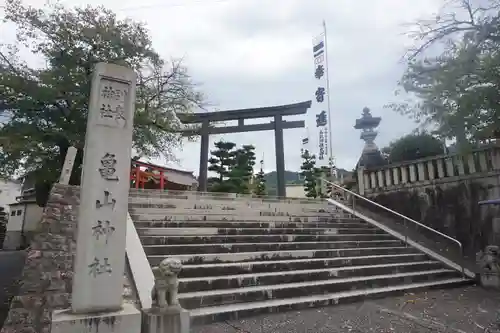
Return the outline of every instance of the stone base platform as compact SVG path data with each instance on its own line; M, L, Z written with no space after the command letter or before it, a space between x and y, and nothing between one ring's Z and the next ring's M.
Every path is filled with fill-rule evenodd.
M114 312L99 313L91 314L74 314L69 310L63 310L53 311L52 320L51 333L141 333L141 312L132 304L124 303L122 310Z
M143 311L143 333L190 333L190 317L189 312L179 307L169 307L165 308L154 308Z

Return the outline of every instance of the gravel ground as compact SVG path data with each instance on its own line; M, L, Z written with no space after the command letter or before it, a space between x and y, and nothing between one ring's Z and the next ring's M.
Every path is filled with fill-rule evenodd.
M196 327L192 327L192 333L329 333L342 332L363 333L367 332L426 333L435 332L458 333L500 333L500 293L488 291L475 286L415 293L410 293L400 297L395 297L311 310L265 315L251 318Z

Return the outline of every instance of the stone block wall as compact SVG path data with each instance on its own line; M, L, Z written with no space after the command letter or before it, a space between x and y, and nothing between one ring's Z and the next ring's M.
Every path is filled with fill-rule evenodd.
M43 217L36 231L28 253L20 282L19 294L13 298L8 316L0 333L50 333L51 314L53 310L66 308L70 307L73 269L73 258L76 248L75 238L76 234L79 200L79 187L57 184L52 189ZM135 301L135 296L129 282L126 278L124 284L124 295L126 301Z
M379 167L366 169L362 167L358 168L357 176L358 184L358 192L363 195L368 195L407 188L411 188L436 184L454 182L459 182L463 179L478 179L500 174L500 145L496 145L475 150L462 154L442 155L416 160L386 165Z
M1 333L50 332L51 312L55 309L63 309L70 305L73 263L73 254L76 247L74 238L79 200L79 187L67 186L57 184L53 188L42 219L28 251L27 257L20 282L19 294L12 299L11 308Z
M462 242L465 254L468 258L473 259L478 251L483 249L486 245L495 243L500 245L499 226L495 226L500 220L500 206L479 206L477 202L489 199L500 198L500 176L493 176L480 179L466 179L451 182L430 184L426 186L411 187L367 195L371 200L433 228ZM440 242L444 246L452 244L443 238L420 227L418 231L427 237ZM395 216L360 200L355 203L384 216L393 218Z
M423 159L387 165L370 169L358 168L358 192L363 195L397 212L435 229L462 242L465 254L471 258L486 245L500 242L500 219L500 210L498 206L479 206L478 202L484 200L500 199L500 145L492 145L460 154L441 155ZM453 242L419 226L411 233L430 238L440 247ZM377 214L391 218L396 216L361 200L356 200L357 204ZM403 218L395 218L401 222ZM407 222L408 225L415 225Z

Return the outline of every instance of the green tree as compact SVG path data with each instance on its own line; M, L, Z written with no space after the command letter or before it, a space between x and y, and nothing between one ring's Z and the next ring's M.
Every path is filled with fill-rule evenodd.
M409 52L407 69L399 83L398 94L406 93L406 99L387 105L393 109L416 120L425 128L431 126L441 139L456 139L461 149L465 147L500 137L500 55L498 51L500 43L500 3L495 0L476 1L470 0L452 0L442 11L433 18L415 23L416 30L412 35L418 43ZM443 53L436 55L430 54L427 49L438 43L443 47Z
M133 149L138 157L172 157L172 149L180 143L181 138L176 131L179 127L176 112L188 112L202 105L202 95L197 91L185 69L179 61L165 62L153 48L149 34L144 25L128 20L119 20L114 13L102 7L90 7L69 9L59 4L46 5L42 10L23 5L20 0L6 0L4 20L14 24L17 28L17 43L28 47L35 55L44 59L45 67L33 68L19 58L16 45L10 45L0 53L0 140L0 176L30 174L38 186L47 188L58 179L68 146L76 146L78 152L70 184L79 184L84 145L92 69L97 62L105 62L128 66L134 69L138 76L137 83Z
M303 150L301 156L303 161L301 167L301 175L304 179L304 186L306 197L312 198L316 198L318 196L317 189L317 180L318 168L315 167L316 163L316 157L307 150Z
M263 196L267 195L266 183L265 174L263 168L263 160L261 160L260 163L260 169L258 173L257 173L255 177L254 190L255 195L259 196Z
M321 197L332 197L333 185L331 185L331 182L335 181L331 172L333 166L334 167L335 167L332 160L329 166L325 166L321 168L320 173L320 177L324 178L327 181L325 185L325 189L326 193L322 194Z
M209 191L216 192L224 192L228 193L233 192L235 188L233 183L229 179L230 173L236 162L235 157L236 151L234 150L236 143L221 141L215 142L216 150L211 151L212 156L209 160L210 166L209 164L208 170L216 173L217 177L212 177L208 180L209 186Z
M315 180L316 178L316 194L315 198L325 198L327 195L327 193L323 193L323 183L321 179L325 179L329 177L327 176L328 172L328 167L316 167L313 169L313 173Z
M383 151L387 152L387 157L390 163L395 163L414 160L443 154L443 142L430 134L423 132L424 133L411 134L404 136L390 143L388 147L383 148Z
M230 168L228 176L229 180L232 184L233 190L237 193L247 194L250 193L250 181L253 175L253 168L255 165L256 158L255 155L255 147L251 145L244 145L239 149L238 149L233 153L234 163Z

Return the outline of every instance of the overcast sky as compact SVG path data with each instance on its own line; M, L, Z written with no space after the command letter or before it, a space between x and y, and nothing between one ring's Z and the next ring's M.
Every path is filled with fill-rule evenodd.
M165 0L62 0L67 5L101 4L124 16L146 23L151 32L154 47L164 58L183 57L194 80L199 83L209 102L220 110L289 104L313 99L316 86L313 74L312 39L322 32L322 19L326 21L328 32L328 49L332 114L333 150L338 166L349 170L353 168L361 153L363 143L359 138L360 133L352 127L366 105L374 115L383 117L376 142L381 147L416 127L410 120L383 108L384 104L393 101L396 84L404 69L400 59L411 42L403 33L409 29L402 24L430 15L440 7L442 0ZM272 131L223 135L225 141L255 145L258 159L264 156L266 170L275 170L274 136ZM298 170L301 162L300 155L301 139L306 133L305 129L285 130L285 162L287 170ZM185 144L177 154L179 161L168 165L198 173L199 157L199 142ZM0 25L0 39L13 42L14 34L12 27ZM310 135L315 137L314 114L318 111L310 109L306 117ZM28 4L41 5L43 0L24 0ZM211 147L221 137L213 136L210 141Z

